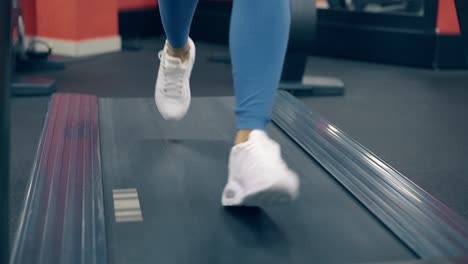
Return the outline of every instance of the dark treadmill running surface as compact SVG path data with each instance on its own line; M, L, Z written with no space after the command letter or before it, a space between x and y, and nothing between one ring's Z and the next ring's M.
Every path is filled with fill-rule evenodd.
M289 164L301 176L301 197L294 203L284 207L260 209L248 208L224 209L221 205L221 195L227 176L227 162L234 131L233 99L229 97L213 98L194 98L189 112L185 119L177 123L164 121L157 112L152 99L100 99L100 120L101 146L109 256L112 263L312 263L354 263L405 260L415 259L413 253L408 249L320 167L273 125L269 128L269 134L282 145L283 155ZM137 188L143 220L138 222L117 223L114 216L112 189Z

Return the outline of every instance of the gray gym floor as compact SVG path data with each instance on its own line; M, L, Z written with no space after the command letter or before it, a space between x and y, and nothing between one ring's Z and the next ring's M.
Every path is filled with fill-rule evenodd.
M466 121L468 116L468 72L443 72L341 60L311 57L309 61L308 72L318 75L335 76L343 79L346 85L346 93L344 97L328 98L320 97L302 99L306 104L326 117L350 135L437 198L468 219L468 137L468 125ZM91 93L107 97L152 97L158 62L157 53L163 42L159 40L145 40L144 49L136 52L127 51L104 55L68 65L65 71L34 73L38 75L56 77L59 92L72 92ZM37 97L33 98L13 98L12 103L12 135L11 178L11 235L15 233L37 143L47 107L49 97ZM233 94L230 66L210 63L206 60L211 52L226 50L225 47L199 43L197 53L197 60L192 77L192 96L229 96Z

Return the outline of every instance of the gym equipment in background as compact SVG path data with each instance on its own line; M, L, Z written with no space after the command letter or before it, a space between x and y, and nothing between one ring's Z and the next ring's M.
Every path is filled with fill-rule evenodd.
M345 89L343 81L337 78L307 75L304 74L306 67L308 54L313 50L315 34L317 22L317 14L315 1L311 1L291 0L291 24L288 48L283 69L281 80L279 85L279 89L288 91L296 95L337 96L343 95ZM211 55L210 60L219 63L230 63L230 56L226 53L215 53Z
M57 56L51 56L52 48L49 43L39 40L33 40L28 44L26 43L25 36L25 26L23 20L21 5L15 0L14 3L13 30L14 34L13 38L14 40L13 47L15 58L15 68L16 72L28 72L38 70L60 70L64 69L65 65L61 58ZM55 80L49 78L28 76L29 77L15 77L11 89L12 89L11 94L14 96L28 96L49 95L55 92L56 86Z
M398 13L414 14L418 14L422 11L423 5L423 0L328 0L328 4L330 9L335 10L344 10L351 11L368 12L389 13L393 12Z
M371 5L375 5L380 7L373 12L383 12L381 13L390 12L398 12L413 13L417 13L421 11L423 6L423 0L351 0L352 4L356 11L367 11L367 8Z

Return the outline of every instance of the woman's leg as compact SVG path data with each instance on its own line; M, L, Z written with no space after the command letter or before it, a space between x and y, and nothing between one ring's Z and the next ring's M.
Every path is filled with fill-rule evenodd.
M236 102L237 126L240 135L236 141L241 142L247 140L248 131L254 129L264 130L269 122L276 91L280 80L284 59L287 47L290 24L290 0L234 0L234 4L231 18L230 41L230 47L232 63Z
M183 56L189 48L188 39L191 23L198 1L199 0L159 0L159 8L164 29L166 35L169 43L169 54L185 59Z
M192 20L198 0L159 0L159 7L165 32L168 39L163 50L159 53L160 61L158 76L155 87L155 100L157 107L163 118L170 120L181 120L186 114L190 105L191 96L189 80L195 59L195 46L193 42L189 37L189 33Z
M299 188L299 180L296 174L288 168L281 156L280 146L267 136L264 130L269 122L273 104L281 74L288 40L290 21L290 0L234 0L230 36L230 45L236 101L237 128L238 132L230 156L228 181L223 192L222 203L225 206L249 205L258 206L292 201L297 197Z

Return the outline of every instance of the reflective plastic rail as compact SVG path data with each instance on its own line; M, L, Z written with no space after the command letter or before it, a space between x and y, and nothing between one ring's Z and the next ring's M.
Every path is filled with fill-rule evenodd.
M467 255L468 249L468 222L414 183L322 117L308 108L301 102L287 92L280 91L277 97L275 106L272 116L272 120L312 157L319 163L339 182L349 191L398 237L420 257L461 256Z

